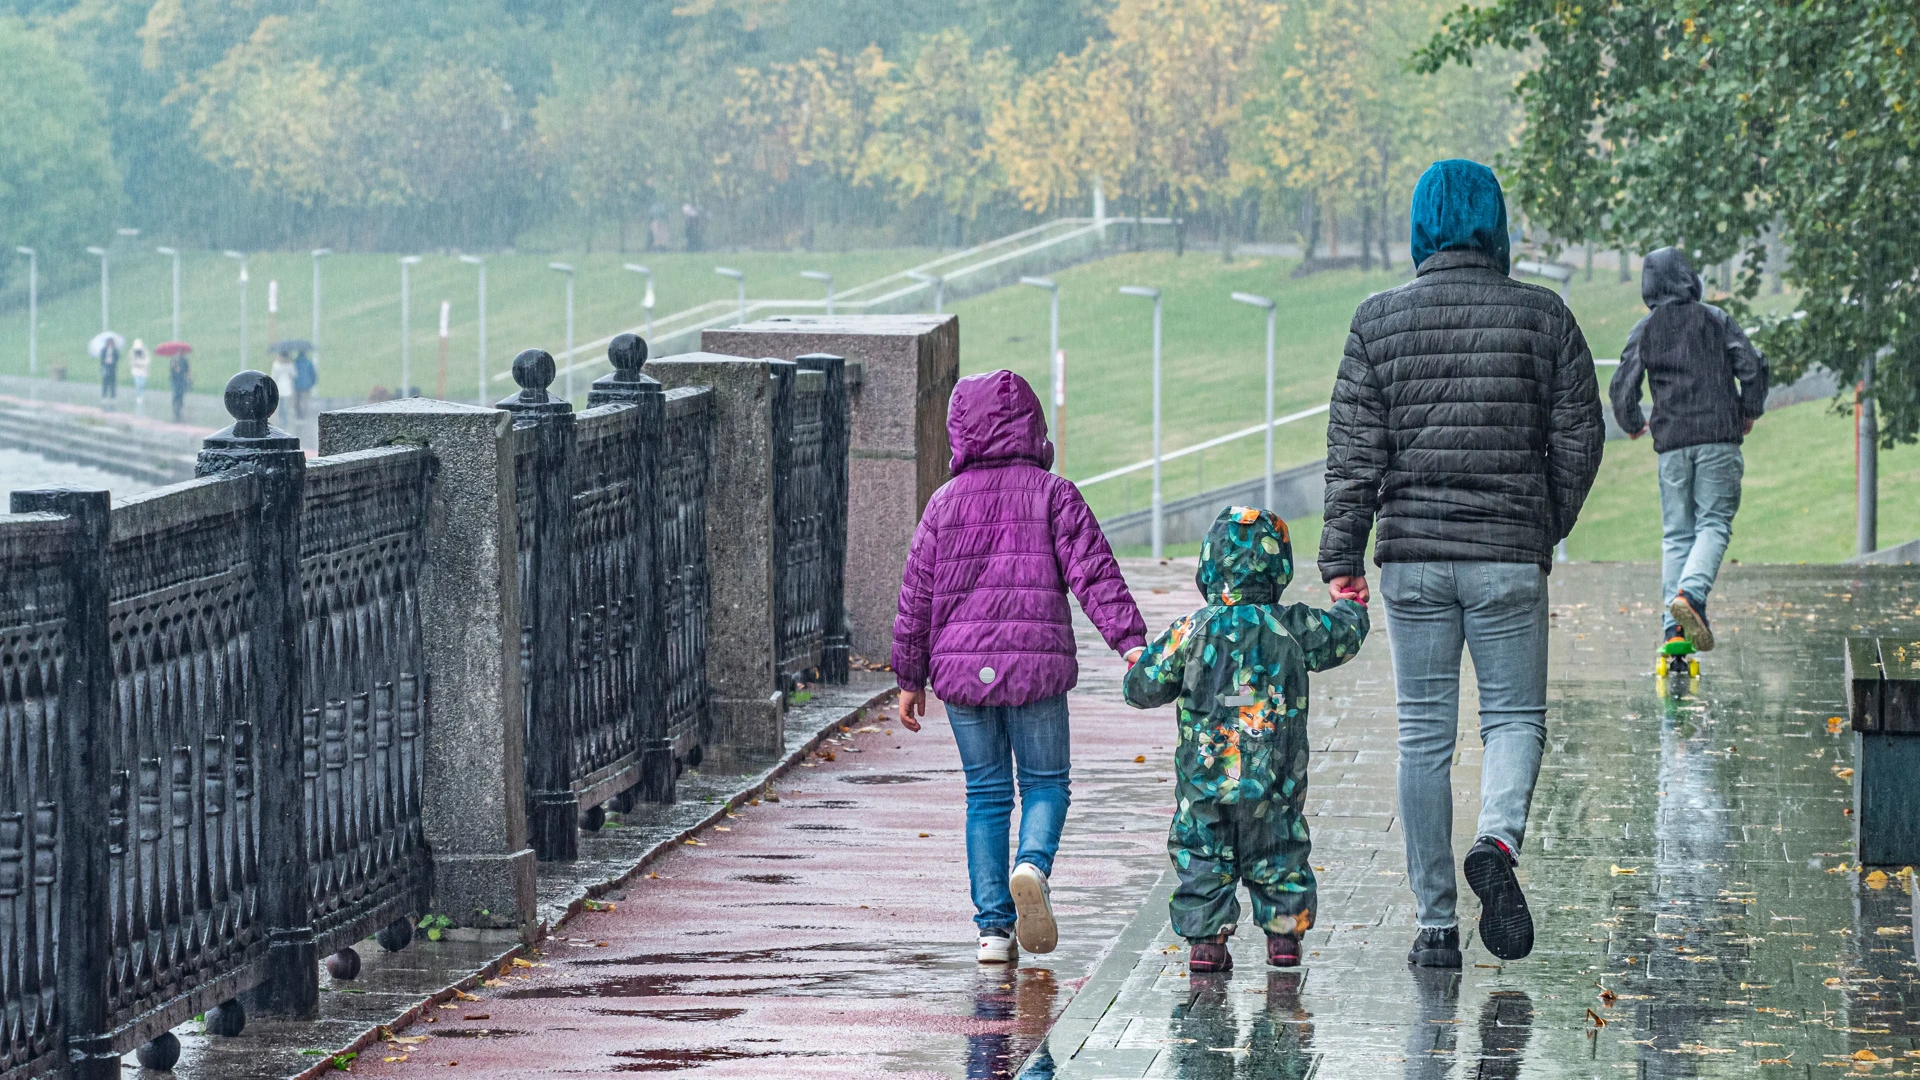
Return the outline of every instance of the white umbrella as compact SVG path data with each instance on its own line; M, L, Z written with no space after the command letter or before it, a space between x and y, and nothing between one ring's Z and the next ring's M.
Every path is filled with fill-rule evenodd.
M110 340L116 349L125 349L125 338L118 333L108 330L104 330L92 338L88 346L88 354L96 360L101 358Z

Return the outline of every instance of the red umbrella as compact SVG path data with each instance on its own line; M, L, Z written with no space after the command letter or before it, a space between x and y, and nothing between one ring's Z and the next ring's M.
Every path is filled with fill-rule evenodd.
M169 357L192 352L192 345L182 341L168 341L160 344L153 349L154 354L164 357Z

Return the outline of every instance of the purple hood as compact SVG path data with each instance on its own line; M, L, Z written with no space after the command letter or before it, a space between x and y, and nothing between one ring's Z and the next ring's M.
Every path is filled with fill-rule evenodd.
M1024 705L1062 693L1076 685L1077 671L1069 589L1109 646L1120 652L1145 643L1145 625L1093 516L1073 484L1047 471L1054 457L1038 398L1022 377L1003 370L960 380L953 391L948 420L954 477L930 498L914 537L904 572L895 626L892 662L900 687L917 691L930 683L942 701L978 706Z
M971 467L988 463L1003 464L1020 459L1046 470L1052 467L1055 447L1047 437L1041 403L1030 385L1020 375L1004 369L959 379L951 395L947 425L952 449L950 471L956 476Z

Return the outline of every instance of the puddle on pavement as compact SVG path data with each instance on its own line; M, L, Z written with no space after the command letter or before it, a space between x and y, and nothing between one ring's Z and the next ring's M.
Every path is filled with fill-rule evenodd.
M768 873L766 874L753 874L733 875L729 880L744 881L768 885L785 885L796 884L800 879L794 874Z
M662 1010L646 1010L606 1008L594 1010L597 1014L640 1018L670 1022L712 1022L728 1020L744 1014L745 1008L717 1008Z
M792 824L786 827L794 830L814 832L846 832L853 831L851 827L817 823L803 823Z
M630 1063L615 1065L612 1069L619 1072L663 1072L697 1068L714 1063L761 1058L826 1056L824 1051L783 1052L770 1050L749 1050L726 1047L709 1047L692 1049L656 1049L617 1051L611 1056L623 1059L633 1059Z
M857 774L838 778L840 783L868 785L901 784L929 781L930 777L901 774Z
M510 1029L486 1028L443 1028L437 1027L429 1033L436 1038L485 1038L518 1036L526 1032Z
M825 799L806 804L811 808L828 809L857 809L862 805L858 801L842 799Z
M813 858L813 856L805 854L732 854L727 857L769 860L800 860Z

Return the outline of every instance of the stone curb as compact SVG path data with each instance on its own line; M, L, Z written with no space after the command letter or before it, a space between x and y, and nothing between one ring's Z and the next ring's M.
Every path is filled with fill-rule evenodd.
M541 923L531 942L514 944L473 974L435 992L389 1021L374 1025L344 1046L287 1080L320 1080L337 1072L333 1061L344 1054L357 1054L386 1041L394 1033L421 1019L431 1009L486 981L511 970L513 960L522 957L588 907L587 902L632 883L641 872L688 839L723 820L727 813L766 793L811 754L842 725L897 693L897 688L887 686L856 705L850 705L762 773L754 775L744 787L695 824L656 843L622 874L587 884L583 892L570 901L561 917L551 925Z

